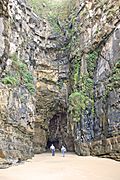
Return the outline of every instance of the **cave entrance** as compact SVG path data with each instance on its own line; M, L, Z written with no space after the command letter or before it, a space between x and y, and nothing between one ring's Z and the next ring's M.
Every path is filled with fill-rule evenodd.
M52 119L50 120L49 125L49 131L48 136L47 147L45 148L49 149L52 143L54 145L56 149L60 150L60 149L62 145L62 144L66 145L65 142L65 136L67 132L67 117L66 112L61 112L63 113L58 113L54 115Z
M55 140L52 141L48 139L47 144L47 149L49 149L52 144L54 145L56 149L59 149L59 140L57 140L59 139Z

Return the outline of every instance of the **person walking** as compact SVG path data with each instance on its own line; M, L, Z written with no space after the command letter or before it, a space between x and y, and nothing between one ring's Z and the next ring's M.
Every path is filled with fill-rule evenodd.
M63 146L61 148L62 156L65 157L66 148Z
M52 156L55 156L55 146L52 144L50 147L51 153L52 151Z

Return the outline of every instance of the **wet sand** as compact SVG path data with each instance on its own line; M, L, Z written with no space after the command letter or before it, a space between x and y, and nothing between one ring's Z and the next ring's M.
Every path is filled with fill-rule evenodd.
M74 154L67 153L65 157L62 157L60 153L57 153L53 158L50 153L44 153L46 154L36 155L32 160L28 160L28 161L17 166L14 166L7 169L0 169L0 180L120 180L120 163L110 159L99 158L95 157L80 157Z

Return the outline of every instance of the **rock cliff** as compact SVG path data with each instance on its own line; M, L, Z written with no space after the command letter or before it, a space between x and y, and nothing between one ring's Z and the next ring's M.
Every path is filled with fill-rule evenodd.
M24 1L9 1L5 0L0 2L0 37L1 41L0 50L0 61L1 65L0 74L1 79L0 86L0 142L1 140L0 149L0 158L5 159L9 163L15 162L27 159L33 156L33 130L34 128L33 123L35 118L34 115L35 110L34 101L34 90L35 92L34 83L35 81L33 77L33 70L34 64L31 58L31 53L32 49L31 45L34 40L34 32L31 26L34 26L34 22L36 17L26 5Z
M87 2L80 1L80 5L78 10L76 14L76 20L77 24L74 23L77 28L77 32L80 32L77 36L78 43L76 44L76 48L79 47L75 55L77 58L76 62L73 62L73 66L74 72L72 75L73 79L73 91L70 97L70 113L72 117L73 121L73 126L76 133L73 133L75 137L75 151L80 155L97 155L105 157L109 157L120 160L120 144L119 136L120 124L120 109L119 105L120 77L119 61L120 55L120 28L119 5L120 5L118 1L107 1L103 2L93 1L92 2L86 1ZM73 104L73 100L77 102L74 98L78 98L81 102L77 107ZM75 49L71 49L71 54L74 54ZM77 108L82 109L78 112ZM76 111L79 115L75 114ZM81 112L82 116L80 116Z

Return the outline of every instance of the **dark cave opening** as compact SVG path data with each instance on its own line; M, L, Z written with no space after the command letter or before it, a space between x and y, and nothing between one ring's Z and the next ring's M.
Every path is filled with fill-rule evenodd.
M63 144L65 145L65 141L64 137L66 132L67 134L67 124L66 113L64 112L60 113L58 113L54 115L52 119L50 120L49 124L49 128L48 139L46 149L49 149L52 143L54 145L56 149L60 150L60 149Z
M60 150L63 144L66 148L68 152L69 151L73 152L74 150L74 145L73 140L74 142L71 132L69 128L69 131L67 131L69 127L68 128L67 117L67 112L63 111L62 112L58 112L53 116L49 122L47 139L46 150L50 150L49 149L52 144L55 146L56 150Z
M61 130L60 125L61 117L60 119L60 114L55 114L51 120L50 119L49 126L49 131L48 136L47 147L45 148L49 149L52 144L54 145L56 149L60 149L60 142L61 142L60 138Z
M47 144L47 145L46 149L50 149L50 146L53 144L57 150L58 148L59 150L59 140L57 139L52 141L48 139Z

